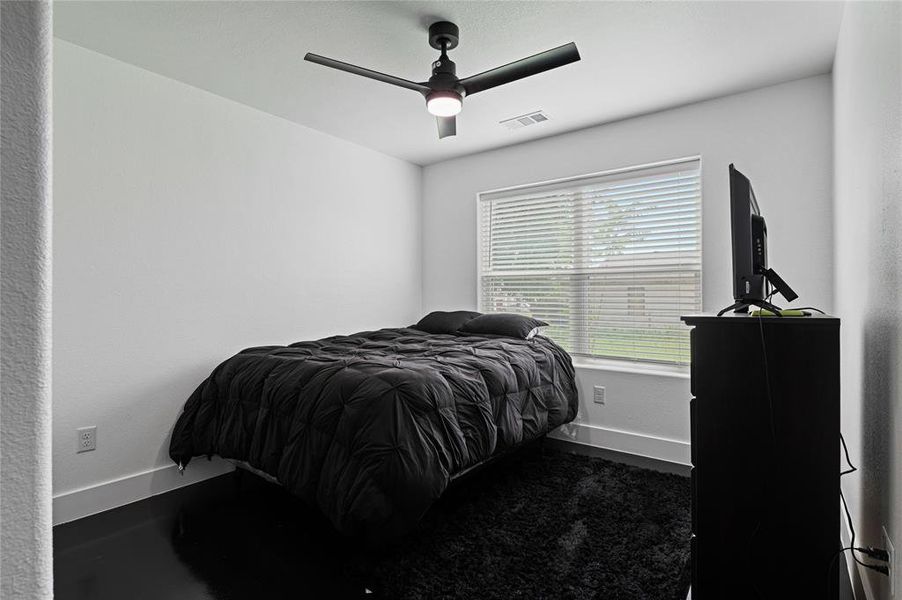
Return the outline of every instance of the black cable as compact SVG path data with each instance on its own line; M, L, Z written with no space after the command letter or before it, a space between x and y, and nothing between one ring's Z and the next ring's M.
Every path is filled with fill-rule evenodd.
M859 548L855 546L856 534L850 512L845 497L840 487L840 497L849 528L851 537L849 546L842 548L834 554L828 567L827 576L829 585L829 579L833 569L833 566L839 556L848 551L851 551L851 555L856 563L866 568L888 575L888 567L883 565L876 565L865 563L857 557L856 552L861 552L879 560L881 559L874 556L881 549L869 548ZM858 469L851 461L847 445L841 432L840 438L845 458L848 468L840 473L840 477L857 471Z
M850 531L852 532L851 546L842 548L834 554L828 567L827 573L828 585L828 590L830 589L829 580L834 565L840 555L847 551L854 550L854 541L855 537L854 528L852 527L851 518L849 518ZM846 462L849 468L840 472L840 477L857 471L857 468L851 461L847 445L841 432L840 433L840 440L844 453ZM840 496L845 508L845 501L841 488L840 490ZM846 508L846 514L849 515L847 507Z
M828 583L834 564L839 556L845 552L852 550L851 554L856 563L870 569L886 573L886 567L868 564L860 560L856 555L855 551L863 551L855 546L856 535L847 503L840 488L840 496L851 533L850 546L840 549L832 558L827 570ZM768 401L771 432L773 446L772 450L776 451L776 436L774 420L774 409L770 386L765 338L762 315L759 310L758 315L766 390ZM848 468L840 473L840 477L857 471L858 469L851 461L847 445L841 432L840 438ZM751 546L760 528L761 521L760 517L754 531L747 544L747 548ZM769 302L776 292L771 287L770 283L766 282L768 293L764 301ZM812 310L822 314L826 314L823 310L812 306L796 308L793 310ZM755 587L756 594L760 597L760 591Z
M774 409L772 393L770 383L769 370L763 322L763 318L760 311L757 316L761 342L763 371L764 369L765 390L768 401L769 413L769 424L771 436L771 456L769 461L773 468L777 468L777 462L773 459L777 452L777 440L774 416ZM751 549L763 523L764 517L759 514L756 525L746 545L746 558L751 564L752 560ZM767 479L762 481L764 498L769 498ZM764 598L754 581L750 581L755 593L758 598ZM768 301L776 293L772 291L766 297Z
M848 506L841 488L840 489L840 496L851 534L849 550L852 550L851 554L854 560L860 565L867 566L866 563L862 562L855 554L855 544L856 534Z
M770 382L764 322L761 312L757 314L762 351L762 361L765 383L765 390L768 402L769 415L769 423L771 435L771 454L777 454L777 438L775 425L773 397ZM860 560L855 551L863 551L855 546L856 534L848 507L841 489L840 496L851 533L850 546L839 550L832 558L828 566L827 575L829 587L829 578L838 557L846 551L850 551L855 562L863 567L887 574L888 570L886 566L869 564ZM841 471L840 477L854 472L859 469L852 463L847 444L841 432L840 439L848 469ZM764 518L760 515L755 527L746 545L746 555L750 563L752 558L751 551L754 541L760 530ZM758 598L764 597L753 581L752 586ZM770 290L765 300L769 301L775 292ZM768 497L766 481L764 481L764 498ZM813 307L807 307L799 310L809 309L824 313ZM776 465L772 455L771 464Z
M851 534L850 546L846 549L851 550L851 554L857 564L870 569L880 572L884 574L888 574L888 570L886 566L869 564L864 562L857 557L856 552L860 552L863 550L855 546L855 541L856 535L849 510L841 488L840 490L840 496L849 526ZM840 551L841 554L845 549Z
M764 300L769 303L772 297L777 293L777 289L773 289L769 281L765 280L766 285L769 292ZM810 306L804 307L792 307L791 310L811 310L819 313L825 316L826 312L816 307Z
M827 314L822 310L816 307L808 306L806 307L801 307L797 308L793 307L793 310L812 310L817 312L821 314Z
M770 382L764 325L761 310L757 314L762 351L762 360L765 383L765 390L768 402L769 415L769 423L771 435L771 452L776 455L777 449L777 439L774 415L773 397ZM851 550L853 557L857 563L869 568L880 570L877 566L862 562L855 554L855 533L851 518L845 499L840 489L840 494L851 532L851 542L849 547L840 549L832 558L827 570L828 586L830 574L837 559L842 553ZM746 557L751 561L751 548L763 522L763 517L759 516L757 523L746 545ZM849 468L841 472L841 476L857 471L857 467L852 464L847 445L841 433L839 434L847 463ZM770 282L766 282L766 287L767 294L765 300L768 304L777 291L771 287ZM813 310L825 315L825 312L815 307L803 307L795 310ZM758 598L764 597L753 581L752 586ZM765 481L764 498L768 497L766 482ZM770 464L777 464L772 459Z
M853 465L850 459L849 451L847 445L841 432L840 433L840 438L841 442L844 452L846 461L849 468L845 470L840 473L840 477L854 472L858 470L856 466Z
M769 412L769 417L772 441L772 450L776 452L777 439L774 420L774 408L769 376L769 369L767 356L765 336L762 316L759 310L758 316L758 320L761 342L766 395L768 400Z
M855 550L862 553L875 560L888 563L890 560L890 555L888 551L884 549L868 546L864 547L856 547Z
M833 567L837 560L837 558L845 552L852 549L851 547L840 548L840 550L834 554L828 567L827 574L827 589L830 590L832 586L830 586L830 577L833 570Z
M864 566L868 566L857 558L855 554L856 549L855 544L856 534L851 516L843 493L840 486L840 496L851 534L850 545L847 549L852 551L852 556L857 563ZM843 449L846 461L849 468L840 473L840 477L858 470L856 466L851 461L847 445L841 432L840 433L840 439ZM842 550L838 553L841 553L846 550Z
M858 563L868 567L855 556L855 541L856 535L849 510L841 488L840 489L840 496L851 534L850 546L842 548L833 555L827 570L827 578L828 590L831 589L830 582L830 577L834 566L839 556L848 551L852 551L853 559ZM858 469L850 462L846 444L841 433L840 435L841 441L846 454L846 461L850 468L842 472L840 476L854 471Z
M851 549L853 557L857 563L868 568L879 570L879 566L865 563L859 559L855 553L860 552L870 555L877 549L869 548L859 548L855 546L855 542L856 534L848 507L841 488L840 489L840 496L851 533L850 546L839 553L846 551ZM840 477L858 470L856 466L852 464L847 445L841 432L840 438L848 468L840 473Z

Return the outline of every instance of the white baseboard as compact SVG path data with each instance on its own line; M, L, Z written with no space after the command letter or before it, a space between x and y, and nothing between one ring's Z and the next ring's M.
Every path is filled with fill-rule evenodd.
M179 474L176 464L166 465L112 480L55 495L53 499L53 525L65 523L118 507L208 479L234 470L234 465L224 460L215 458L210 461L195 458L185 470L183 474Z
M58 525L118 507L208 479L234 470L234 466L226 461L215 458L211 461L196 458L181 476L175 465L166 465L120 478L55 495L53 499L53 524ZM551 432L550 437L669 462L688 465L690 461L690 443L682 441L584 424L571 423Z
M691 447L689 442L633 432L579 423L571 423L562 426L550 433L549 437L611 450L684 465L691 465Z

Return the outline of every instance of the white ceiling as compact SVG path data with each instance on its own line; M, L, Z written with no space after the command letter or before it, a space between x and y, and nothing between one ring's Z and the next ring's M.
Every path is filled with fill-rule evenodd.
M330 2L66 2L54 3L55 36L310 127L421 165L714 97L830 71L842 14L842 2L417 2L334 1ZM461 78L574 40L582 54L582 61L465 99L456 137L437 140L436 126L420 94L302 61L308 51L418 81L427 80L436 52L428 46L426 28L435 20L451 20L461 27L461 45L450 54ZM539 109L546 111L551 121L517 130L505 129L498 121Z

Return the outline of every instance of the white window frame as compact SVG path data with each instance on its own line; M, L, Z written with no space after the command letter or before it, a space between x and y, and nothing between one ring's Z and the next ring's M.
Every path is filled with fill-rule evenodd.
M482 278L484 274L482 266L483 243L482 238L482 215L481 204L485 196L527 190L544 186L565 185L576 185L586 180L691 162L698 162L700 188L699 193L699 251L702 264L704 263L704 176L702 156L699 154L649 163L625 166L607 170L572 176L485 190L477 193L475 198L477 250L476 255L476 266L477 310L483 310L483 291ZM575 363L585 367L636 372L658 372L664 375L669 374L682 375L688 371L688 364L620 357L608 357L579 354L573 357ZM699 269L699 304L703 307L704 287L704 268Z

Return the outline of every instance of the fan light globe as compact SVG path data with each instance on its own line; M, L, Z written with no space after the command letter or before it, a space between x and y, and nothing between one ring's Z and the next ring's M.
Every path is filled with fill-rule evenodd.
M449 117L454 116L460 113L462 108L462 101L461 96L453 92L433 92L427 99L427 111L433 115L440 117Z

